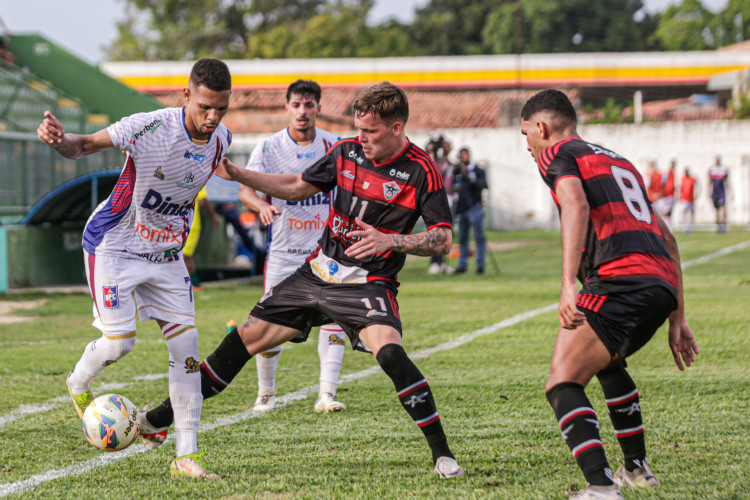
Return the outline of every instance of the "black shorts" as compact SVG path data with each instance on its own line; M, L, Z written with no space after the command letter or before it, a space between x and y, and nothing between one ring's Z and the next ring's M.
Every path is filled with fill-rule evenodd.
M725 196L723 195L714 195L716 196L712 196L712 201L714 205L714 207L718 209L719 208L724 206L725 204Z
M332 323L340 325L350 339L353 348L364 351L370 351L359 341L359 332L364 328L375 324L392 326L401 334L402 328L396 296L397 290L393 284L383 281L377 281L361 284L335 284L324 282L313 274L309 265L305 263L292 274L267 292L249 314L262 320L300 330L302 334L295 338L293 342L305 342L312 327Z
M608 294L588 294L585 285L578 297L578 308L583 311L589 324L613 357L616 353L623 359L637 351L646 344L677 306L677 300L671 291L661 286L653 286L634 291Z

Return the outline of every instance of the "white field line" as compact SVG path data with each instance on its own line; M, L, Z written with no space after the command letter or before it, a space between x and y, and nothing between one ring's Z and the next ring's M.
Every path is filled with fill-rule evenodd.
M128 457L151 450L149 446L138 444L118 452L102 454L90 460L63 468L49 471L12 483L0 484L0 497L28 491L43 483L56 479L86 473L98 467L105 466ZM424 358L441 351L454 349L470 342L479 337L510 327L544 313L555 310L559 304L555 303L519 314L431 348L418 351L410 355L410 358L416 360ZM220 418L214 422L201 424L200 431L205 432L234 424L264 415L251 410ZM750 247L750 240L681 264L683 269L712 260L738 250ZM294 401L305 399L318 391L318 385L312 385L277 398L276 410ZM345 383L367 377L380 372L381 368L376 365L359 372L342 376L339 383ZM161 375L147 375L138 379L165 378L167 374ZM24 411L19 407L11 413L23 412L36 413L27 407ZM49 401L67 400L67 396ZM130 384L119 384L119 388ZM166 439L173 440L173 434ZM46 411L52 407L39 410Z

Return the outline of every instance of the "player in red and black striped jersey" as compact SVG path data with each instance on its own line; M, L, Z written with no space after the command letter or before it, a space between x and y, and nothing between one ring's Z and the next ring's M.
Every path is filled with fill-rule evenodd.
M402 89L385 81L361 91L354 103L355 124L360 136L338 142L327 155L300 175L268 174L241 169L227 161L220 164L217 174L273 197L295 201L306 199L320 191L338 190L318 249L296 272L268 291L253 309L247 322L228 334L222 343L201 365L204 397L211 397L222 391L253 355L285 342L306 337L312 326L335 322L343 328L355 348L372 351L384 372L392 379L402 406L423 432L431 449L435 472L446 479L466 475L450 452L429 384L401 346L401 322L396 299L398 271L402 268L407 253L426 256L448 254L452 243L451 216L441 175L427 154L408 140L403 129L408 119L408 101ZM147 414L149 422L156 428L171 424L171 403L167 400ZM428 225L425 232L410 234L420 215Z
M366 256L349 256L347 250L361 240L360 230L364 227L371 227L386 235L409 234L420 216L424 218L428 232L434 228L451 226L451 215L442 177L427 153L409 141L395 157L379 162L367 159L364 146L359 138L344 139L334 145L328 155L303 173L302 180L311 184L322 191L328 192L338 185L338 191L317 252L308 259L315 272L326 281L341 282L342 266L346 269L347 282L364 282L378 280L396 281L398 272L404 265L406 253L391 248ZM336 263L338 271L332 274L327 265L332 261Z
M551 372L545 388L548 399L557 417L563 435L589 484L588 488L575 494L574 498L622 498L619 485L651 487L659 484L646 463L646 451L638 391L626 369L625 358L647 343L665 320L669 319L669 344L678 369L691 365L699 349L684 315L682 281L676 242L666 223L652 208L642 178L630 162L616 153L582 140L576 130L576 113L565 93L546 89L529 99L522 110L522 133L560 212L562 245L562 286L559 309L560 324L553 354ZM583 389L595 375L602 386L610 415L624 456L624 463L613 477L600 440L597 417ZM576 276L583 286L579 292Z

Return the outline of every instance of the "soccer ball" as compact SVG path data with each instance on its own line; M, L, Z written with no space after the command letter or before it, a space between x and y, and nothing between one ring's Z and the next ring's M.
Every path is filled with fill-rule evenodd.
M117 451L125 448L132 444L138 434L139 428L137 407L127 398L118 394L105 394L95 398L85 410L82 420L82 426L86 438L92 445L101 450L108 451Z

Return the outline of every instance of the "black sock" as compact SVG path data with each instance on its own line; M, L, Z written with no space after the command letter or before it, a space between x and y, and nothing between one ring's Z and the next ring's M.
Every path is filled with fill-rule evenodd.
M638 391L634 382L623 365L619 364L615 367L600 371L597 376L602 387L612 423L624 456L624 465L627 470L631 471L643 466L646 456L645 438Z
M581 385L568 382L556 385L545 394L556 416L564 438L574 456L588 483L592 485L613 485L612 475L600 438L597 416Z
M236 328L225 336L221 344L200 365L201 377L201 389L204 400L219 394L234 378L242 369L247 362L252 357L248 352ZM158 406L147 413L147 421L156 427L167 427L173 422L174 416L170 398L167 398Z
M419 370L407 355L402 346L395 344L387 344L380 349L376 358L382 369L392 380L403 407L423 432L431 449L434 463L441 455L454 458L448 446L446 437L441 424L432 393L427 382Z

